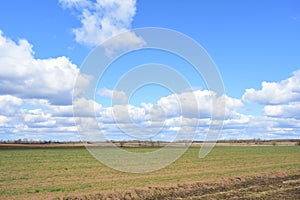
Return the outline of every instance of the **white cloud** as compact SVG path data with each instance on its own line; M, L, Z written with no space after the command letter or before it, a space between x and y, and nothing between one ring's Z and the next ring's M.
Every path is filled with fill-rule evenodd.
M72 120L73 114L73 106L71 105L66 105L64 106L52 106L50 107L52 116L56 117L60 117L71 118Z
M300 111L300 71L295 71L292 77L277 83L263 83L261 90L248 89L243 96L242 100L225 96L217 97L215 93L207 90L194 90L162 97L156 102L145 102L138 106L128 105L128 97L124 92L111 90L104 88L98 91L99 95L111 98L122 104L111 107L104 107L94 101L81 98L81 95L92 80L91 76L79 76L77 93L74 102L75 110L79 111L79 124L82 128L90 126L91 131L87 134L99 133L99 129L113 139L129 138L122 133L122 129L135 136L143 138L152 137L169 140L175 137L179 130L189 136L199 122L200 127L196 130L199 138L203 140L212 122L211 117L213 110L218 117L225 113L224 129L222 131L222 137L231 138L299 138L300 119L299 115ZM63 56L58 58L40 59L35 58L32 46L27 40L21 40L17 43L6 37L1 32L0 39L0 139L11 139L26 138L38 140L42 139L78 140L71 102L71 95L79 69L67 58ZM243 102L264 104L263 116L253 116L239 113L239 109L243 107ZM90 7L89 3L82 0L69 1L64 7ZM108 6L109 2L102 1L103 5ZM93 120L93 116L97 116L97 121ZM160 135L155 135L158 131L162 131ZM122 48L117 45L112 48ZM194 110L197 103L199 108Z
M106 89L108 88L101 88L98 92L99 95L103 97L108 97L112 99L113 103L123 104L127 104L128 102L128 98L125 92L121 91Z
M96 2L84 0L59 0L60 4L65 8L74 9L79 12L79 18L82 25L81 27L73 29L75 36L76 41L79 43L90 46L96 46L101 44L110 38L124 32L128 31L131 27L131 23L136 12L136 0L97 0ZM129 49L132 47L140 47L145 44L144 40L131 32L126 34L121 38L117 38L112 42L104 44L106 51L106 56L111 56L116 50L120 50L125 48Z
M183 110L185 116L205 118L210 118L214 112L215 116L219 116L219 117L232 115L237 109L243 106L242 100L232 98L227 96L223 96L217 97L216 93L206 90L197 90L190 92L186 92L179 94L172 94L166 97L161 98L157 101L158 106L162 107L168 116L178 116L182 115Z
M256 90L252 88L250 89L246 89L246 91L242 98L244 102L252 103L261 104L265 105L268 104L282 104L299 101L300 103L300 71L294 71L293 76L287 79L281 81L277 83L278 82L263 82L262 85L262 89L260 90Z
M9 95L1 95L0 98L0 115L8 115L15 114L18 109L19 109L22 104L22 99Z
M256 138L287 138L299 138L299 134L298 131L300 127L299 125L300 121L295 119L284 118L280 117L276 118L277 117L260 116L256 116L258 117L252 117L246 130L247 135L255 135ZM274 136L270 137L270 135L271 134Z
M34 58L34 53L32 49L32 45L25 40L21 40L17 43L8 38L4 37L0 30L0 93L12 95L22 98L41 98L48 99L55 104L71 104L71 93L74 86L74 82L79 70L76 65L72 63L69 59L63 56L62 57L45 59L38 59Z
M219 107L224 105L225 100L227 107L223 108L228 126L237 127L238 129L243 126L249 121L246 116L240 116L236 111L243 105L240 100L224 96L218 97L212 92L205 90L197 90L178 94L173 94L158 100L157 104L147 103L141 103L141 107L138 107L130 105L115 105L111 107L102 108L98 118L102 128L106 130L107 133L114 133L118 132L118 127L130 135L138 137L151 137L160 131L162 132L155 137L164 138L174 138L179 131L184 132L188 138L195 130L198 123L204 131L201 132L202 136L206 134L212 122L211 118L212 110L212 101L215 101L216 110L220 109ZM199 103L200 117L194 113L197 105L191 103L191 98L195 98L196 104ZM102 95L112 96L113 90L103 90ZM185 109L186 110L184 115L180 111ZM161 135L163 135L170 135L167 137Z
M74 7L78 9L86 7L90 7L91 5L91 1L89 0L59 0L59 2L62 6L64 8L72 8Z
M78 98L73 100L73 104L74 112L76 117L92 117L96 116L101 112L102 106L103 105L99 104L96 102L95 101L83 98Z
M84 73L79 73L77 77L76 82L74 85L73 96L73 98L75 98L86 95L86 91L87 93L89 90L90 85L92 82L94 78L92 75L82 74Z
M109 57L113 57L118 51L125 52L125 51L134 49L139 48L145 45L146 43L143 39L132 32L126 32L116 37L112 40L110 40L104 43L103 45L105 49L105 55Z
M156 104L144 103L139 107L131 105L116 105L113 107L104 107L91 100L80 98L74 102L75 108L80 109L80 119L76 119L80 129L88 127L88 131L84 132L82 139L98 139L103 137L98 134L105 134L110 139L132 139L149 138L164 139L169 140L174 138L179 131L185 133L188 139L194 130L197 124L201 125L196 131L198 139L204 139L209 127L212 122L209 116L200 118L196 118L193 116L169 115L165 115L163 108ZM20 99L16 97L6 95L0 97L0 103L11 106L0 108L0 118L2 121L0 124L0 136L3 131L12 133L15 138L50 139L56 138L73 139L77 138L76 129L72 115L72 106L68 105L52 105L48 100L40 99ZM293 138L297 137L300 121L296 119L284 118L280 116L254 116L241 114L236 111L242 105L239 100L227 97L226 116L222 133L222 137L227 139L234 138ZM207 101L209 91L194 91L199 102ZM170 95L167 97L162 97L158 102L164 102L167 106L175 97ZM178 109L176 106L171 106L164 110L170 113L176 113ZM184 93L182 94L177 94L180 98L189 97L190 94ZM97 115L97 122L92 118ZM121 130L122 130L128 133L127 137ZM207 112L212 112L209 108ZM133 135L133 138L128 137ZM7 113L14 113L10 115Z
M6 37L0 32L0 114L1 118L0 129L0 137L8 139L28 138L40 140L47 139L57 140L55 139L67 140L78 139L76 135L71 102L74 83L79 70L76 65L72 63L69 59L63 56L58 58L40 59L35 58L32 46L28 41L21 39L17 43Z
M247 89L245 93L242 98L244 102L260 104L264 105L263 112L264 116L272 117L277 119L286 118L290 118L300 119L300 71L295 71L292 76L286 79L279 82L262 82L262 90Z
M9 123L9 118L5 116L1 115L0 116L0 127L2 127L6 125L7 125L8 121Z
M50 113L46 113L40 109L35 109L31 110L28 110L26 114L24 116L24 124L31 127L54 127L56 124L56 120L53 118L52 117Z
M7 95L0 95L0 137L1 139L5 138L10 139L26 138L40 140L69 140L76 139L76 129L73 117L72 106L68 105L52 105L48 100L40 99L21 99L13 96Z
M295 103L284 105L269 105L264 107L263 109L264 115L273 117L277 117L292 118L300 119L300 103L298 102L299 103Z

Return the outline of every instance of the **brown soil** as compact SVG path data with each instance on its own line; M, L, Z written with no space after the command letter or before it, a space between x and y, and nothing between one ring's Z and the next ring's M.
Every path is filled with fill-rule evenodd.
M78 197L64 197L64 199L73 200L86 200L93 199L91 200L102 199L122 199L126 200L135 199L157 200L162 199L187 199L191 200L196 199L300 199L300 174L298 174L264 175L245 177L239 177L227 179L217 180L217 182L197 183L189 184L179 184L173 187L156 187L152 188L136 189L132 191L128 191L107 193L106 194L102 193Z

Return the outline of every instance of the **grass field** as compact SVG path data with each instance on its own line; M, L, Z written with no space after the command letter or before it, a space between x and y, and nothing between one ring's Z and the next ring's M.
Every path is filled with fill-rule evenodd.
M110 169L93 158L85 148L46 148L24 149L0 149L0 199L52 199L81 197L96 198L112 197L128 199L133 198L144 198L154 199L158 197L183 197L192 196L196 199L202 195L202 197L225 197L225 190L229 194L247 195L252 198L260 195L291 195L290 198L300 197L300 146L259 146L253 147L249 146L237 147L215 147L211 153L204 159L198 159L199 148L191 148L179 159L167 167L158 171L144 174L129 174ZM241 193L241 189L245 189L248 183L248 190ZM134 151L146 151L141 148ZM267 186L266 190L258 191ZM209 196L211 192L215 196ZM287 189L282 192L285 186ZM259 186L261 182L264 186ZM280 184L279 188L275 187Z

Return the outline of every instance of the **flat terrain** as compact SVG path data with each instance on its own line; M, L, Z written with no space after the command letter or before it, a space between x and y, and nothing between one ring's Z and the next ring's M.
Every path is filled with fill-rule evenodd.
M70 148L20 148L0 149L0 199L61 199L65 198L72 199L105 199L109 198L142 199L218 199L231 198L258 199L300 199L300 146L217 146L205 159L198 159L199 148L192 147L178 160L165 168L151 173L141 174L130 174L116 171L105 166L93 158L85 148L78 147ZM155 148L130 148L130 151L144 151L155 150Z

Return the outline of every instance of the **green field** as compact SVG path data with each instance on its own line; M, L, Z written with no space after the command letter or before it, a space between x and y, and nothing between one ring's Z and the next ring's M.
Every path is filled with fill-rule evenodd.
M300 175L300 146L261 146L253 147L249 146L237 147L230 146L228 147L215 147L211 153L204 159L199 159L198 154L199 148L189 148L187 152L179 159L167 167L158 171L144 174L130 174L116 171L107 167L96 160L91 156L85 148L46 148L24 149L0 149L0 199L37 199L44 198L48 199L79 196L101 193L123 193L127 191L133 191L137 189L146 190L151 190L151 188L168 187L177 187L181 185L189 185L196 184L200 182L210 183L239 177L241 178L255 176L265 176L277 174L288 174ZM141 148L134 151L143 151L146 149Z

